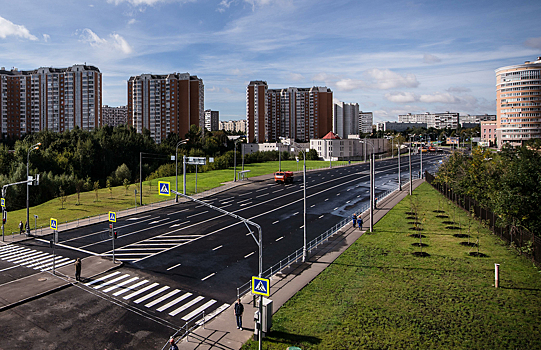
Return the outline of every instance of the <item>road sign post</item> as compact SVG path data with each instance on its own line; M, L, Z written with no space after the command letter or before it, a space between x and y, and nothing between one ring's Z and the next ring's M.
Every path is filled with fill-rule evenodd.
M53 275L55 275L55 246L57 242L58 244L58 223L56 219L52 218L50 218L50 227L54 232L54 239L52 240L53 256Z
M114 248L115 238L116 238L114 232L114 224L116 221L116 212L109 212L110 232L111 239L112 241L113 261L114 264L115 262L115 246Z

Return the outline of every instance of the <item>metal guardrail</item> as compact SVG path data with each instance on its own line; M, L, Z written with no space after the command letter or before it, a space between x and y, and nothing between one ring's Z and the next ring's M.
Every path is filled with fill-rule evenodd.
M177 343L180 339L187 338L189 334L193 329L198 327L202 325L204 329L205 325L205 312L203 311L194 317L194 319L198 319L199 320L192 323L192 321L187 321L184 326L180 327L170 338L174 338L178 337L177 341L174 342ZM167 341L167 342L162 348L162 350L165 350L169 345L169 341ZM201 319L198 317L202 315Z
M291 266L292 264L302 260L303 254L303 247L301 247L263 272L262 277L269 279L276 274ZM308 243L306 248L308 253L309 254L319 246L327 241L332 236L349 223L351 222L351 217L346 217L325 232ZM251 280L237 288L237 298L239 298L252 290ZM384 192L378 196L378 201L384 199L392 193L398 190L398 186L396 189L391 189ZM363 205L360 210L361 214L370 209L369 203ZM404 186L410 183L409 181L401 185ZM411 178L416 179L417 175Z

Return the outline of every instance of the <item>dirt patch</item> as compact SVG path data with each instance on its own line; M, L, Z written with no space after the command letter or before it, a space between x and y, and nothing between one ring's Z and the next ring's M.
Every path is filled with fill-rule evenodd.
M442 210L433 210L434 213L444 213L444 211Z
M446 226L446 229L455 230L459 230L462 228L458 226Z
M436 218L447 218L450 216L441 214L440 215L436 215Z
M441 223L448 225L452 225L456 223L453 221L444 221Z
M413 252L412 255L419 257L428 257L431 255L425 252Z
M469 247L477 247L477 244L473 242L460 242L461 245Z
M409 220L413 220L418 219L414 216L409 216L405 218Z
M453 234L454 237L459 238L467 238L470 236L467 234Z
M478 252L470 252L469 254L470 256L479 257L488 257L488 255Z
M405 212L405 214L410 215L415 215L415 212Z

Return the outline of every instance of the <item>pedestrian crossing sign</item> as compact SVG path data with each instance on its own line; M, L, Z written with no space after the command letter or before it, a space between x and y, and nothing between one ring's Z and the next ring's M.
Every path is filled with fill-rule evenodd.
M159 184L159 195L170 196L170 182L164 182L160 181Z
M57 221L56 219L52 218L50 220L50 227L51 229L56 231L58 230Z
M0 203L1 207L5 208L5 198L1 198Z
M116 222L116 212L109 212L109 221L112 222Z
M265 296L270 296L270 281L271 280L254 276L252 278L252 292L253 294L257 294Z

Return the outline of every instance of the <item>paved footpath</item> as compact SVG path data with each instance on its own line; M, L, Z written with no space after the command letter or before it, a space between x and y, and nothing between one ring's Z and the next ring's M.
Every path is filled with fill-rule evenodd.
M315 278L365 232L352 227L349 223L333 236L304 263L296 263L282 273L271 277L271 294L270 298L273 302L273 309L274 313L300 290ZM252 295L249 293L240 299L244 305L243 326L247 326L241 330L236 329L233 304L227 309L208 323L192 332L188 337L181 340L176 344L180 350L230 349L238 349L253 336L254 328L253 316L256 309L253 305ZM409 194L408 184L402 186L403 190L394 192L378 203L378 208L374 212L374 224L378 221L397 204ZM369 215L368 211L362 214L365 229L369 224ZM417 187L425 180L413 180L413 188Z

